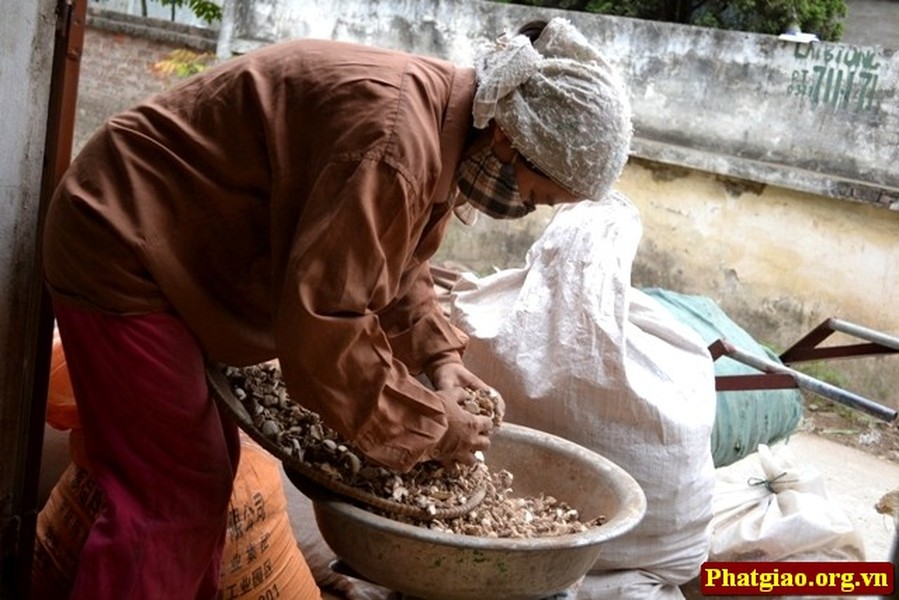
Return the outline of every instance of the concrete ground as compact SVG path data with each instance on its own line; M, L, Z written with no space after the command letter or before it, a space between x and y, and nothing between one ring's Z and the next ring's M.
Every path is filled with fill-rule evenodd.
M866 559L870 561L889 561L895 529L892 519L876 512L874 506L885 493L899 488L899 464L875 457L860 451L811 434L800 433L792 436L788 443L797 457L804 463L819 470L831 500L844 510L861 535L865 545Z

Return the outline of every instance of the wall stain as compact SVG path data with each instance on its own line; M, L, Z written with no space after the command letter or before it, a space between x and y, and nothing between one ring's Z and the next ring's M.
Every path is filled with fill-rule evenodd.
M729 195L738 197L746 193L750 193L759 196L766 190L768 184L722 175L715 175L715 180L719 182L725 189Z
M652 180L658 183L666 183L680 179L684 179L696 173L703 173L694 169L661 163L640 157L630 157L629 163L640 167L650 172ZM715 180L721 184L730 195L738 197L745 193L749 193L759 196L768 188L767 184L725 175L715 174Z
M641 167L649 171L653 181L663 183L686 178L690 176L695 170L668 164L661 163L639 157L631 156L628 162Z

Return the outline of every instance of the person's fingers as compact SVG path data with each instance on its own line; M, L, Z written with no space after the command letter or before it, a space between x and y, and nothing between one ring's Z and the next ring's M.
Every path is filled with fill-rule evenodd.
M490 440L490 435L492 434L494 427L493 421L490 417L484 416L474 416L478 438L484 438L479 440L476 442L479 446L485 443L489 446ZM484 449L479 447L476 449Z
M465 374L465 386L475 389L490 389L489 385L479 377L472 372L466 369Z
M476 389L483 389L489 387L486 383L468 369L461 363L447 363L437 368L430 376L432 383L437 390L442 390L457 387L466 387Z
M469 393L465 388L454 387L437 391L437 395L441 397L444 403L445 409L449 410L449 406L463 405L465 401L469 398Z
M460 403L450 401L446 403L447 430L435 449L434 457L445 464L455 462L471 465L476 461L475 452L483 452L490 448L490 435L493 429L493 422L489 417L474 415L465 410Z
M470 445L463 448L461 447L452 455L437 458L445 465L449 465L453 463L460 463L469 466L476 464L479 459L477 455L478 452L485 454L489 450L491 443L489 435L485 434L481 434L476 437Z

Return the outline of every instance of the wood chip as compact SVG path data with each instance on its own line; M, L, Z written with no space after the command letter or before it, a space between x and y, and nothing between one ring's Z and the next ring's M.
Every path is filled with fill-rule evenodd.
M435 512L439 509L463 506L479 486L486 485L487 493L483 502L463 516L447 520L424 520L387 513L371 507L364 508L389 518L438 531L483 537L506 538L546 537L582 532L602 524L604 517L582 523L576 510L549 495L542 494L535 497L515 497L513 490L513 474L505 470L493 472L482 462L470 467L459 465L445 467L435 461L422 462L405 473L385 468L372 462L324 423L318 415L294 402L288 396L278 366L273 362L243 368L226 367L224 371L233 392L252 417L253 425L288 456L318 470L343 483L377 496ZM501 416L494 411L495 397L487 392L473 395L469 411L490 415L497 424Z

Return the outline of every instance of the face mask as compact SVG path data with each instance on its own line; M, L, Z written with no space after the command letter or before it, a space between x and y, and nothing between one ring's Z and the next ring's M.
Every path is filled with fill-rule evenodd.
M488 146L465 159L460 164L457 173L457 180L460 193L473 206L495 219L511 219L523 217L533 211L535 207L524 204L519 195L514 163L502 163Z

